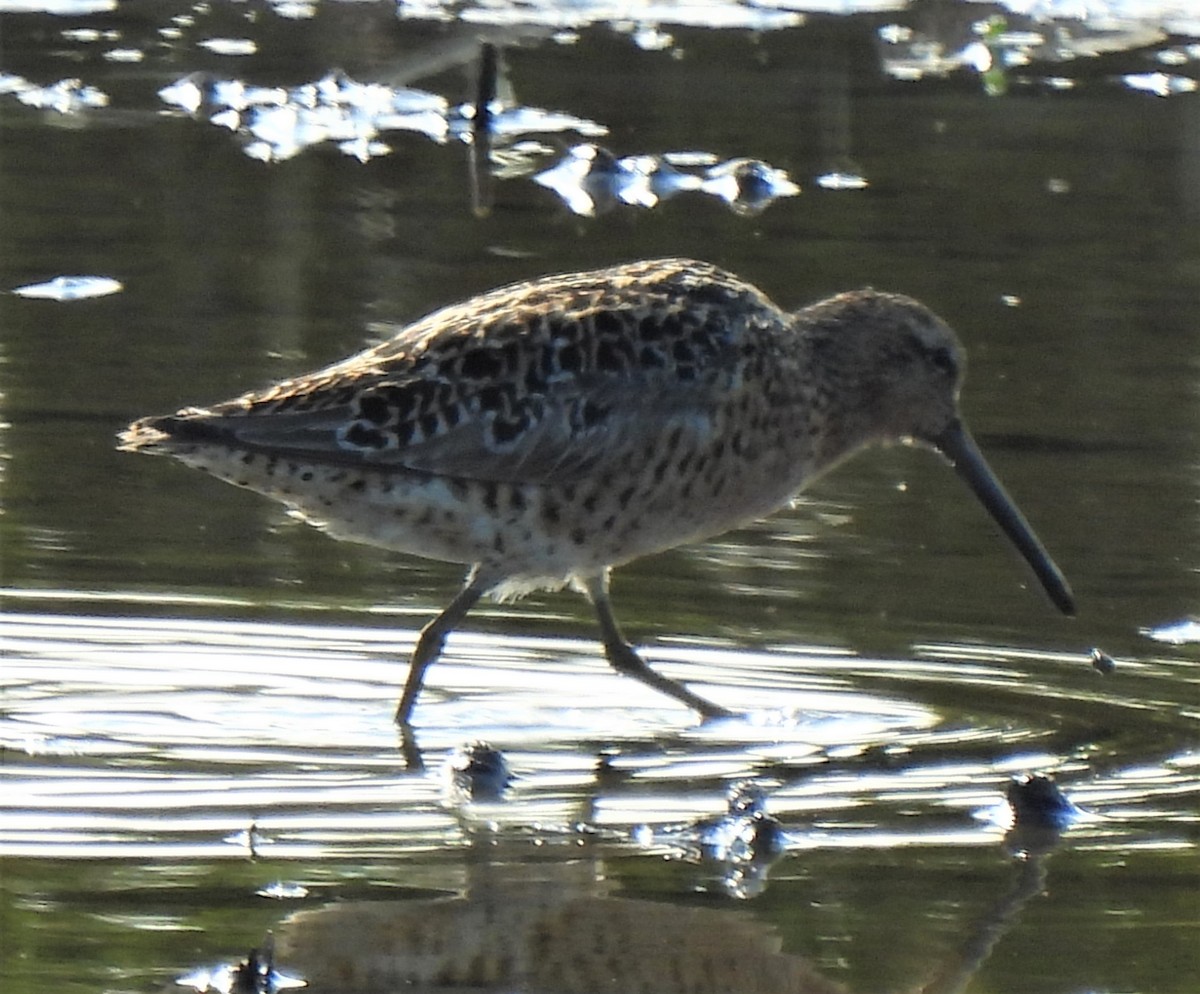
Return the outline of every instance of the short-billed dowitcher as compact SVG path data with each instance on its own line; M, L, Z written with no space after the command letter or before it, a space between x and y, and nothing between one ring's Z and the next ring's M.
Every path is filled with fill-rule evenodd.
M609 569L644 555L712 536L775 511L819 475L870 442L917 442L938 450L951 462L1030 565L1055 604L1067 614L1074 610L1069 585L983 459L956 409L965 358L953 331L922 304L905 296L865 290L840 294L789 315L753 286L704 262L667 259L539 279L496 290L432 313L381 344L333 365L223 403L135 421L121 436L123 449L164 454L285 503L331 535L471 567L460 593L419 634L395 720L406 727L427 669L471 607L487 592L508 595L571 584L591 598L609 663L708 717L729 713L648 667L622 635L609 603Z

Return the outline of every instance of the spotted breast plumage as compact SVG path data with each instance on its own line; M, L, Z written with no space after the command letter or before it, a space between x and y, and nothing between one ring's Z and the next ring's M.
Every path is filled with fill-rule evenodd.
M124 449L167 454L223 479L282 501L333 535L471 567L462 590L419 637L395 720L407 726L427 669L468 610L486 593L513 594L572 582L595 606L608 659L614 666L710 717L728 712L648 667L620 633L608 599L609 570L638 557L723 532L774 511L818 475L869 443L913 440L939 449L955 466L1038 575L1053 601L1065 612L1074 604L1066 581L991 473L957 414L964 355L952 331L923 305L899 294L847 292L789 315L739 278L706 263L668 258L546 278L502 288L432 313L372 348L326 368L216 405L138 420L120 436Z

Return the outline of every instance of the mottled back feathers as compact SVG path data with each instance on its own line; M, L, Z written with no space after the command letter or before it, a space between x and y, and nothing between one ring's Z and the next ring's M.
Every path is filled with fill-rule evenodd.
M623 451L623 440L678 424L703 433L717 396L738 389L747 369L757 366L765 332L782 333L789 319L756 289L711 266L662 260L514 285L432 313L377 346L318 372L192 414L205 420L204 432L223 434L235 445L322 460L382 465L479 480L536 483L552 477L560 481L587 474Z

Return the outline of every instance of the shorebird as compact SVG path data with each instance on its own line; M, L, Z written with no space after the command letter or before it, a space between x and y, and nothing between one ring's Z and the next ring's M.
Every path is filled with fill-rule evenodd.
M960 417L957 401L964 373L964 353L952 329L914 298L869 290L849 291L788 314L753 286L711 264L683 259L660 259L518 283L441 309L402 329L393 338L333 365L221 403L138 420L121 433L121 449L173 456L218 478L276 499L333 536L470 567L460 592L419 634L394 720L407 729L427 669L441 654L446 638L485 593L508 596L571 584L591 600L610 665L711 718L731 713L648 667L618 628L609 599L609 570L642 556L713 536L776 511L822 473L871 443L917 443L937 450L952 464L1025 559L1058 609L1073 614L1070 586L988 466Z

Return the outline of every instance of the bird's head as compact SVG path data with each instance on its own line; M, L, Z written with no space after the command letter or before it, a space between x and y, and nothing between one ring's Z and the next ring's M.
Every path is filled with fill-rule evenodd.
M957 337L948 325L920 302L902 295L863 290L838 295L801 312L809 334L816 362L833 370L833 381L857 410L849 419L857 424L863 437L854 441L912 441L937 446L937 440L958 416L958 397L965 374L966 357Z
M838 416L828 419L847 426L844 435L831 441L844 455L867 442L916 442L939 451L952 465L1035 572L1055 604L1066 613L1074 613L1073 596L1063 576L988 465L961 419L957 401L965 373L965 354L953 330L922 303L902 295L865 290L837 295L796 315L810 343L810 361L825 367L828 394L820 403Z

